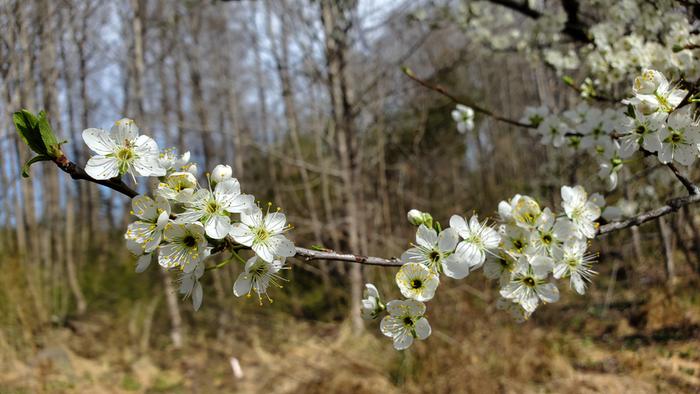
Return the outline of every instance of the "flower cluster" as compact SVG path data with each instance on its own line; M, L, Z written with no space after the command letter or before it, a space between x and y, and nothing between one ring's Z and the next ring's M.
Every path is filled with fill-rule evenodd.
M217 165L207 177L207 187L201 187L196 176L196 165L189 163L189 152L179 156L171 149L160 152L154 140L140 133L131 119L118 120L109 133L100 129L86 129L83 133L84 142L97 154L89 159L86 170L94 179L109 179L128 173L132 176L157 176L159 181L153 196L139 195L132 200L132 213L137 219L128 226L125 236L129 250L138 257L137 272L145 271L155 255L162 268L180 270L182 274L180 292L186 296L191 296L194 308L198 309L202 301L202 288L200 282L205 270L204 261L213 250L232 245L232 259L237 258L244 264L243 271L235 282L233 291L236 296L249 295L254 291L261 302L270 284L280 286L281 278L278 273L284 266L286 258L296 254L295 246L284 234L290 229L282 212L264 212L255 204L254 196L241 193L239 181L233 176L231 166ZM252 249L255 254L245 262L235 250Z
M413 209L408 213L409 222L418 226L415 244L401 255L402 265L395 277L396 284L405 299L389 301L385 307L375 286L368 283L362 306L362 316L367 319L377 318L384 310L388 313L381 321L380 327L383 334L393 339L394 346L398 351L409 347L415 339L424 339L430 335L431 329L425 314L425 302L432 300L443 276L461 280L482 266L485 277L499 281L501 298L498 302L499 309L507 310L519 321L526 321L539 304L557 302L560 292L551 279L566 279L577 293L584 294L587 284L595 273L592 268L595 255L587 252L588 240L594 237L604 201L599 194L590 195L580 186L563 186L561 192L563 213L556 214L529 196L516 195L509 201L502 201L498 208L500 219L497 229L473 215L468 219L455 214L449 219L450 227L444 229L428 214Z
M572 150L585 151L596 157L599 163L598 177L608 182L609 189L615 189L618 179L618 174L625 162L638 152L656 155L661 163L665 164L674 162L683 165L691 165L700 154L700 127L694 118L691 105L680 106L689 92L674 85L662 74L655 70L646 70L634 79L633 96L623 101L626 107L602 109L590 106L584 102L560 115L550 114L546 107L527 107L521 121L533 127L534 132L541 137L541 142L558 148L565 147Z

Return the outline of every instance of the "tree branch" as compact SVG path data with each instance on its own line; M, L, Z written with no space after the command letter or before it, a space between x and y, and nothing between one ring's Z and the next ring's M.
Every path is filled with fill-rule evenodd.
M688 196L671 199L665 205L626 220L612 222L599 227L596 235L602 235L641 224L674 212L685 206L700 202L700 193L697 192ZM314 250L300 247L296 247L296 256L307 262L318 260L338 261L376 266L398 267L403 264L399 259L357 255L345 253L340 253L330 250ZM83 180L105 186L132 198L139 194L119 179L98 180L88 175L83 168L67 159L66 155L63 155L53 161L60 169L70 175L72 179ZM688 181L696 189L698 187ZM675 166L669 165L672 170Z
M676 211L685 206L699 202L700 202L700 194L696 194L688 196L671 199L664 205L655 209L643 213L630 219L612 222L599 227L596 235L601 235L638 225L661 217Z
M688 191L690 195L695 195L700 194L700 188L696 185L689 179L681 173L679 169L676 167L674 163L670 162L665 165L673 172L676 177L684 186Z
M87 174L83 168L69 160L65 155L62 155L52 161L63 171L70 175L72 179L79 180L84 180L102 185L126 195L131 198L137 197L138 193L132 189L120 179L116 178L105 180L99 180L94 178Z
M478 112L503 122L513 125L526 128L535 128L534 126L517 121L498 115L493 112L470 101L460 100L439 85L433 85L426 81L419 78L408 68L403 68L404 74L417 83L444 96L457 104L462 104L471 107L476 112Z
M587 32L587 26L580 20L579 13L579 6L578 1L572 0L562 0L562 6L568 17L562 32L576 41L584 43L590 43L592 41ZM529 7L526 1L522 3L514 0L490 0L491 3L503 6L535 20L542 18L545 14Z

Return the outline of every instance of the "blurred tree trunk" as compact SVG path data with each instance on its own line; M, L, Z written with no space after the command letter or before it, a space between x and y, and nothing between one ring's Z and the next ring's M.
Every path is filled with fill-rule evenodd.
M675 263L673 253L673 236L669 225L665 217L660 217L657 222L664 252L665 266L664 265L668 284L672 286L676 280Z
M340 160L345 203L345 211L347 226L348 248L353 251L361 251L360 221L363 220L358 202L359 198L357 192L360 182L360 169L356 161L358 145L358 139L355 130L352 108L349 99L349 85L346 73L346 53L348 42L347 34L352 24L349 14L354 11L357 4L353 1L336 2L329 0L320 0L321 17L324 28L324 39L328 78L328 88L331 99L333 121L336 128L336 134L337 152ZM360 264L353 264L350 270L350 284L351 288L350 317L353 328L357 333L364 328L360 314L360 309L362 294L362 273Z

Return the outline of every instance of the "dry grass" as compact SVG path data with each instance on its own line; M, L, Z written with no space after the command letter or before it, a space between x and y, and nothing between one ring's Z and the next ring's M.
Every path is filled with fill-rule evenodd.
M613 393L700 392L700 310L694 284L689 283L672 292L661 288L647 289L643 298L630 291L623 291L605 313L600 306L601 294L594 292L591 301L567 296L562 302L540 310L533 320L522 325L511 323L508 317L463 291L463 286L448 286L430 311L434 335L406 352L394 352L389 341L377 334L375 323L362 335L353 335L346 323L312 322L295 319L280 312L245 313L219 336L209 328L216 319L208 315L197 316L190 326L188 346L181 350L172 349L167 341L166 324L155 324L150 349L139 350L137 317L100 311L74 321L67 327L47 327L25 334L21 342L8 337L17 334L18 327L4 327L0 332L0 393L84 393L168 392L323 393L462 393ZM234 378L229 358L237 357L243 369L243 378ZM34 345L20 349L16 346L28 340Z

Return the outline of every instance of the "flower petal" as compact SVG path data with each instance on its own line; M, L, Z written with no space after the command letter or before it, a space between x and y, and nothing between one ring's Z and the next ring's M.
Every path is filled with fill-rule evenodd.
M87 128L82 133L83 140L90 149L99 155L105 156L113 153L116 151L117 147L114 141L109 137L108 133L104 130L96 128Z
M85 170L87 174L96 179L101 180L111 179L120 175L117 158L98 155L90 158L85 166Z

